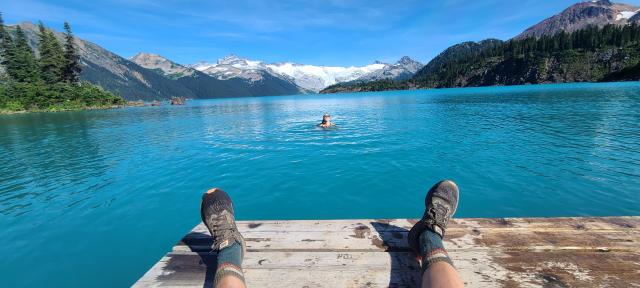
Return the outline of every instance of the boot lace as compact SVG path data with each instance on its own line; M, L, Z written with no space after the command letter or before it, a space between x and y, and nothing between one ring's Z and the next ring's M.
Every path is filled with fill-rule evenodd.
M428 216L425 222L428 226L432 227L436 225L442 228L446 227L448 221L448 217L450 209L443 205L439 204L435 204L427 210Z

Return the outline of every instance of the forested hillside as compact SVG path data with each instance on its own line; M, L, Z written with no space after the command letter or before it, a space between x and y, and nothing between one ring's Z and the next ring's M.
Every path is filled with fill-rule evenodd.
M64 44L59 41L52 32L41 23L38 28L38 58L29 44L28 38L20 27L16 28L15 35L11 35L5 27L0 13L0 60L3 68L0 78L0 112L68 110L90 108L106 108L124 104L123 98L114 95L95 85L80 81L80 74L82 70L79 57L70 25L64 22L65 38Z
M398 82L390 81L381 81L348 85L335 85L323 90L323 93L346 91L373 91L399 89L483 86L575 82L619 81L638 80L640 57L640 27L634 23L629 25L606 25L601 28L594 26L570 33L561 32L552 36L534 37L503 42L491 40L474 43L464 43L447 49L422 69L410 80Z

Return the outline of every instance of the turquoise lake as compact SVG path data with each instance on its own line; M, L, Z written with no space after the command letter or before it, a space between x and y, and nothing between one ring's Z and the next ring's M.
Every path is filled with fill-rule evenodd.
M425 191L436 181L446 177L455 180L461 188L461 200L456 217L510 217L640 215L640 82L623 83L579 84L403 91L372 93L245 98L189 101L187 106L147 107L97 111L0 115L0 270L2 287L125 287L133 283L199 221L200 194L212 187L221 187L234 198L237 219L417 218L422 214ZM323 130L315 127L324 112L331 113L339 129Z

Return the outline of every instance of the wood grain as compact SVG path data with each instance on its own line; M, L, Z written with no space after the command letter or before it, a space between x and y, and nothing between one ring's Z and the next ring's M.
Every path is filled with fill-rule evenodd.
M580 218L563 218L454 219L447 230L445 245L467 287L629 287L640 286L640 217L598 217ZM411 219L349 220L242 221L237 224L247 243L247 253L243 265L248 287L417 287L421 278L419 264L407 247L407 232L415 221ZM201 222L136 283L134 287L210 287L216 264L216 255L210 252L211 238Z

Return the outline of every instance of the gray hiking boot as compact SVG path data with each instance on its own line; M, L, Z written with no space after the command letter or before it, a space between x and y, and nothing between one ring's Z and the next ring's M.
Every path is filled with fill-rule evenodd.
M213 188L206 192L202 197L201 210L201 217L203 222L207 227L210 232L213 239L212 250L218 251L236 242L242 246L243 255L245 254L246 246L243 238L238 230L235 222L233 205L231 200L227 193L222 190L217 188Z
M409 247L418 255L420 255L420 246L419 239L421 234L427 229L433 231L443 237L445 233L446 227L449 220L454 214L457 208L459 194L459 190L457 186L453 181L447 180L442 180L434 185L428 192L425 199L425 211L421 219L410 229L408 236Z

